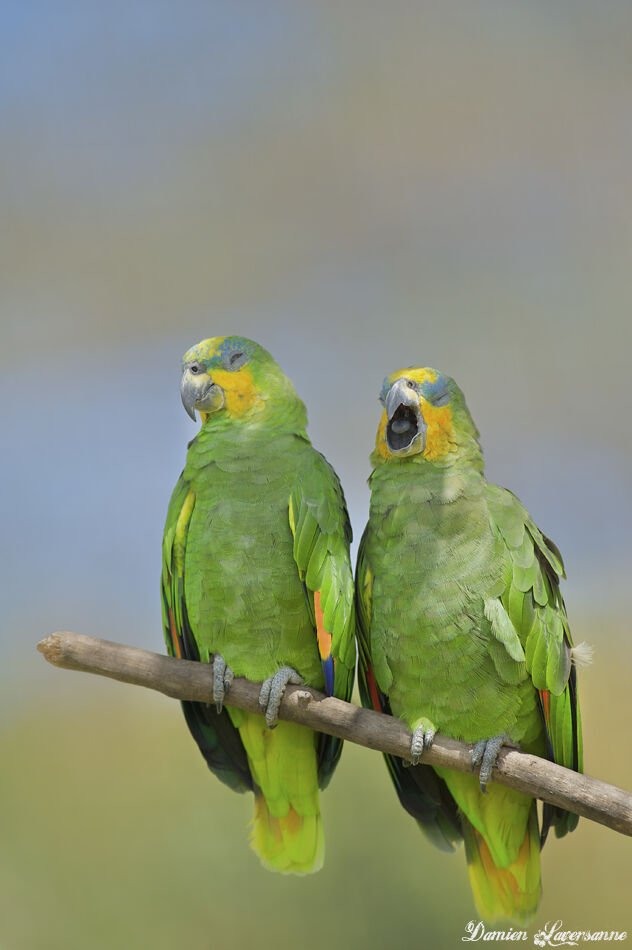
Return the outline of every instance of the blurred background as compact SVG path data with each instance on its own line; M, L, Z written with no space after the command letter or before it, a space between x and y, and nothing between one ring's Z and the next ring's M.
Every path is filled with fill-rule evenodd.
M36 640L59 628L163 650L158 587L161 535L167 503L195 429L181 407L178 389L182 352L203 337L235 333L251 336L272 351L308 406L311 438L340 473L358 540L368 511L367 478L383 375L408 364L436 366L460 382L480 430L490 479L513 489L564 553L568 576L564 589L575 638L595 645L595 663L581 678L587 772L631 789L629 600L632 551L630 380L632 237L632 9L626 0L539 2L267 2L5 2L1 8L0 109L2 136L0 183L2 626L0 688L0 947L4 950L169 947L384 947L456 947L474 915L463 854L448 857L430 848L397 803L380 756L349 746L323 802L328 853L324 871L312 878L288 879L262 871L246 842L252 800L231 793L209 774L174 701L119 684L52 669L35 651ZM572 837L548 843L543 856L544 895L537 923L561 918L569 928L632 930L630 840L584 820Z

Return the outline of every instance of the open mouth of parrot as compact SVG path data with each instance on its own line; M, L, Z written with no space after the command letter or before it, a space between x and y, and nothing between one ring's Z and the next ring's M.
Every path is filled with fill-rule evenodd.
M397 408L388 422L386 430L386 438L388 446L391 451L400 451L409 447L420 432L418 414L414 409L401 403Z

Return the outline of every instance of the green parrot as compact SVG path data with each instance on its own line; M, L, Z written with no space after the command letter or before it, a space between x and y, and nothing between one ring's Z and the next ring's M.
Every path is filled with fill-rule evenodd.
M318 794L331 777L341 754L341 741L287 722L278 722L278 708L287 683L303 683L343 699L350 699L355 669L355 617L353 576L349 556L351 531L343 493L334 470L309 442L305 409L288 378L265 349L242 336L208 338L187 351L183 359L181 394L184 407L193 419L197 408L202 422L199 433L189 444L186 464L169 503L163 542L162 602L165 639L170 655L212 664L214 705L183 701L184 717L210 769L234 791L254 791L254 818L251 843L265 867L299 875L320 869L325 850ZM234 675L261 682L260 715L223 707Z
M360 646L359 682L363 705L401 717L413 733L410 768L398 757L384 756L401 803L435 844L448 851L464 838L471 886L480 917L488 921L502 916L527 921L535 914L541 892L540 848L552 823L558 837L575 828L578 817L545 804L540 830L535 799L489 781L501 744L511 744L577 771L582 771L582 746L575 665L587 657L581 646L573 648L558 580L565 573L558 548L541 533L520 501L511 492L486 482L477 430L454 380L428 367L397 371L385 380L380 398L384 406L372 461L370 516L360 546L356 579ZM480 777L416 763L437 732L474 745L472 768L481 765Z

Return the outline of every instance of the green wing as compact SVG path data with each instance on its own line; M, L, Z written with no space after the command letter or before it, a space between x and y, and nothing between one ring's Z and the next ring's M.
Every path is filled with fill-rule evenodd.
M349 549L352 534L342 489L335 473L323 456L315 452L292 492L289 501L289 522L293 537L293 554L306 594L307 603L316 633L327 694L349 701L352 693L356 658L354 588ZM322 788L327 784L339 759L342 747L341 740L321 734L318 747L319 783Z
M430 766L420 764L416 766L405 764L401 758L385 754L384 758L401 804L417 821L421 829L435 846L445 851L454 851L462 836L461 828L456 805L445 783ZM390 715L391 710L388 696L379 689L373 670L370 635L372 585L373 579L366 555L368 525L360 542L356 575L356 597L358 616L357 628L359 653L358 674L360 696L364 706Z
M566 767L581 772L583 767L581 726L577 692L576 671L571 658L572 642L564 602L559 589L559 578L565 576L561 555L555 544L542 534L518 499L509 491L494 485L487 485L487 496L491 527L497 538L502 539L510 556L506 587L500 598L503 610L497 608L492 625L493 630L509 630L505 617L517 635L524 654L527 670L540 697L540 705L546 731L550 759ZM558 808L545 806L543 836L552 820L558 837L574 829L579 818Z
M184 567L188 528L195 503L195 495L188 482L181 476L170 501L164 533L161 586L163 625L167 650L171 656L199 661L199 652L188 620L184 589ZM225 708L219 715L212 705L183 701L182 705L186 721L209 767L218 778L234 790L245 791L253 789L253 782L242 742Z

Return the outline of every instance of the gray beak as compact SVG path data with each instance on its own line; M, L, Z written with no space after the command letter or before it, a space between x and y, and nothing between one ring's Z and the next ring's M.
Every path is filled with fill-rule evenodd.
M387 395L385 404L387 417L390 422L399 406L409 407L417 411L419 407L419 400L415 391L409 387L405 379L398 379L391 387Z
M385 402L387 419L386 436L387 445L392 454L398 456L407 456L424 451L427 427L421 411L417 392L403 378L395 381L388 392Z
M192 374L189 368L185 368L181 380L180 388L182 403L188 415L195 421L196 417L195 410L206 412L212 412L222 408L224 404L224 392L222 388L213 382L207 373Z
M182 403L187 413L194 421L196 420L195 409L195 405L197 397L197 392L192 380L185 372L182 377L180 388Z

